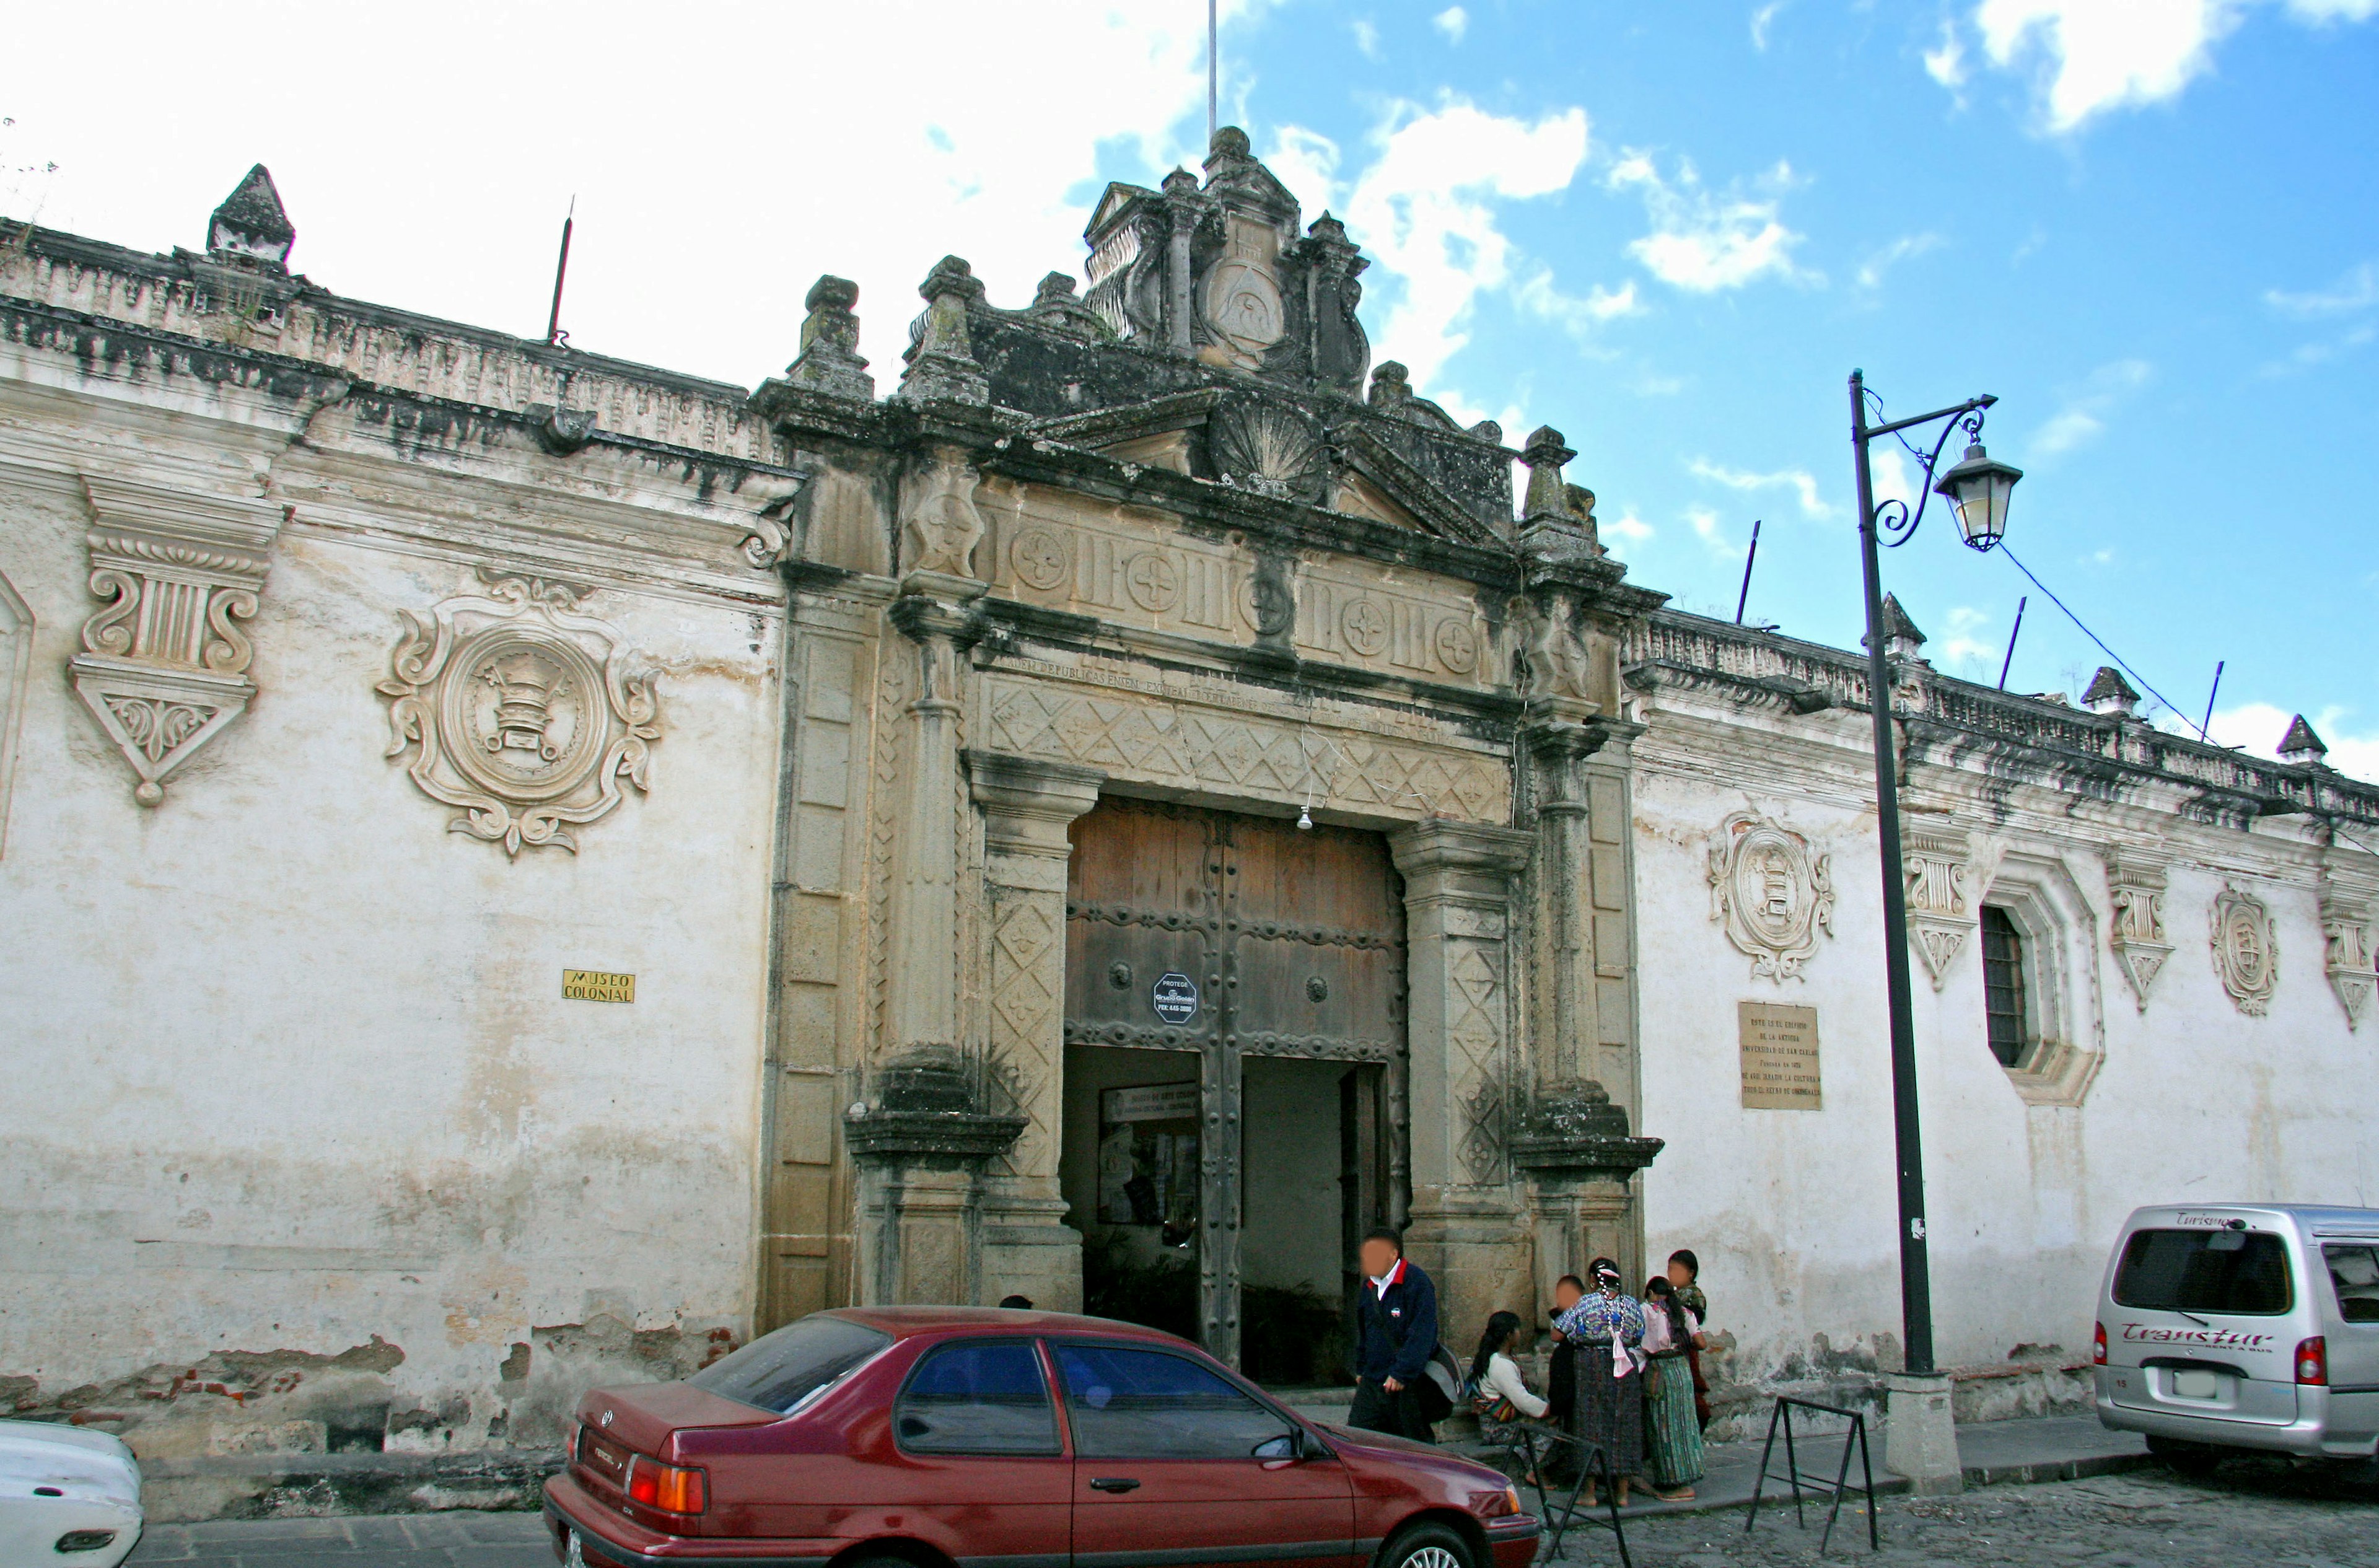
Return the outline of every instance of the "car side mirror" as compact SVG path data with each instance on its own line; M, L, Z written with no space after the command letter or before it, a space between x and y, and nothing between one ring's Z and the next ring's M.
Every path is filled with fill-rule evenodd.
M1298 1460L1305 1457L1302 1431L1291 1431L1260 1441L1251 1451L1251 1456L1261 1460Z

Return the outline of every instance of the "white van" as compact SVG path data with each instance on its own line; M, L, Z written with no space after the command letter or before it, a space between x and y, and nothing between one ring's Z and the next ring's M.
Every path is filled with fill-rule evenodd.
M2144 1433L2151 1450L2184 1471L2210 1469L2228 1451L2253 1451L2312 1457L2371 1459L2379 1444L2379 1211L2289 1205L2217 1204L2141 1208L2129 1218L2117 1240L2101 1296L2095 1343L2096 1409L2105 1427Z

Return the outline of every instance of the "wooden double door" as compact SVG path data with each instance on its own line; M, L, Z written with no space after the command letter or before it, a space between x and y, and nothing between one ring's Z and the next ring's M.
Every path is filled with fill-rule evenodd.
M1341 1284L1354 1280L1354 1250L1363 1228L1403 1220L1410 1200L1407 1128L1406 938L1401 884L1379 834L1109 796L1071 826L1064 1036L1068 1044L1181 1053L1197 1058L1197 1333L1209 1351L1238 1366L1240 1347L1242 1236L1249 1183L1263 1181L1269 1150L1245 1134L1246 1058L1270 1056L1348 1064L1338 1098Z

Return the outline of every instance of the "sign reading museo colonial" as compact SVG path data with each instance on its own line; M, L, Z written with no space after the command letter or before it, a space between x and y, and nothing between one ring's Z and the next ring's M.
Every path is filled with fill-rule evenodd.
M1745 1109L1821 1110L1821 1076L1817 1008L1745 1001L1738 1003L1741 1070L1741 1104Z
M1177 971L1170 971L1159 976L1152 989L1152 1005L1156 1015L1167 1024L1181 1025L1194 1019L1199 1009L1199 990L1190 977Z
M562 971L562 998L567 999L616 1003L634 1003L635 976L632 973L567 970Z

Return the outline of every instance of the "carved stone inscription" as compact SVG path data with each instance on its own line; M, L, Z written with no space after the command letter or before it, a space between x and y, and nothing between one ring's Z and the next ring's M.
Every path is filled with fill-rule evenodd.
M1822 1110L1822 1090L1817 1008L1744 1001L1738 1003L1742 1106L1750 1109Z
M1490 629L1467 597L1431 596L1419 582L1395 581L1395 574L1340 561L1298 565L1292 591L1272 604L1268 596L1280 591L1260 581L1255 560L1244 551L1169 534L1155 521L1143 528L1012 505L999 508L993 549L976 562L1003 596L1198 639L1243 645L1286 630L1301 656L1445 684L1478 688L1496 684L1496 662L1489 654Z

